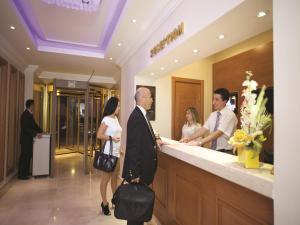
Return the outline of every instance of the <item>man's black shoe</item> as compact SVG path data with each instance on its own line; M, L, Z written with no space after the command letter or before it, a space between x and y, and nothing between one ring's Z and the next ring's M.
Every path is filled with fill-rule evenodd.
M24 180L28 180L30 178L27 176L19 176L18 179Z

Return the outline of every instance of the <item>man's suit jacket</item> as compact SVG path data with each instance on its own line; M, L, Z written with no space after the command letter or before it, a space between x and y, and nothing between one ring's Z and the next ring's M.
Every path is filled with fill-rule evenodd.
M21 133L20 140L21 144L26 143L33 143L33 138L38 134L36 133L41 133L42 131L36 123L32 114L26 109L22 114L21 117Z
M127 137L125 158L122 177L129 181L139 176L141 181L142 182L148 185L152 183L153 181L157 166L156 141L152 131L140 109L136 107L130 116L127 125Z

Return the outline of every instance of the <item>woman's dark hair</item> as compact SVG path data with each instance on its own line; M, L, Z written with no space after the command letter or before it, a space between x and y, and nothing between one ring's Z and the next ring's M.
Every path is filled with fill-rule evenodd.
M105 106L103 114L103 119L105 116L112 115L114 113L118 105L119 99L116 97L111 97L107 102Z

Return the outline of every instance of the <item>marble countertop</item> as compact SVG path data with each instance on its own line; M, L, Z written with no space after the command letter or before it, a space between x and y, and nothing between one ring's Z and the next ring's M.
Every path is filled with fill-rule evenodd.
M184 144L177 141L171 140L166 138L162 138L162 140L169 144L162 147L162 152L197 167L237 184L263 195L273 199L273 190L274 176L270 172L273 166L269 164L261 163L260 169L246 169L241 165L237 161L237 156L232 155L211 150L206 148L195 146L188 146Z

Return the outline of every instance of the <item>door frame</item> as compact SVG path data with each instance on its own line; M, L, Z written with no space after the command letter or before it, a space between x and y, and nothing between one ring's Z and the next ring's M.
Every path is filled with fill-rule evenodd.
M199 112L201 115L199 119L202 125L204 121L204 80L200 80L194 79L184 78L173 76L172 79L172 113L171 117L172 129L172 139L176 138L175 137L175 108L176 90L176 83L178 82L196 84L200 84L201 89L200 92L200 103L201 107Z

